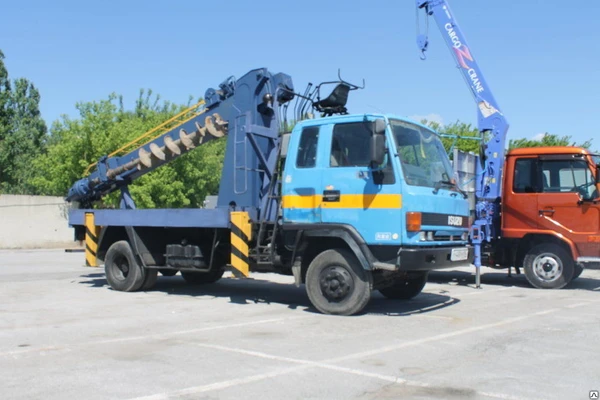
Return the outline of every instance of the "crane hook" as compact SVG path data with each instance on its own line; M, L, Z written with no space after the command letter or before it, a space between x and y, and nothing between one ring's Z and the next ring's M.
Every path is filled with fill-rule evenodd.
M422 61L426 59L425 53L427 49L428 45L428 40L427 35L423 34L419 34L417 37L417 44L422 53L420 57Z

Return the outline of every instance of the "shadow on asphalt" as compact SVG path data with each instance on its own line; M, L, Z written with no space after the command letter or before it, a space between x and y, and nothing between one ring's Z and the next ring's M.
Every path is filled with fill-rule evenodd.
M151 291L167 293L168 295L198 297L203 296L218 298L229 298L230 303L241 305L256 304L282 304L291 309L299 309L306 312L319 313L311 304L306 293L304 285L297 287L292 283L281 283L258 279L247 279L223 278L216 283L205 285L193 285L186 283L180 275L169 277L159 276L157 283ZM430 293L423 293L410 300L392 300L384 298L379 292L375 291L372 295L371 300L360 315L371 314L401 317L427 313L459 303L459 300L446 295ZM100 273L81 275L84 280L78 283L96 288L109 287L104 275Z
M482 268L481 273L481 283L482 287L487 285L492 286L517 287L535 290L539 290L531 286L521 269L521 274L516 274L513 269L512 276L508 276L507 270L497 270L486 268ZM468 272L455 270L441 271L432 271L429 275L428 282L447 284L453 284L463 286L475 286L475 272L473 267L473 272ZM600 280L586 277L586 270L582 275L571 282L561 290L583 290L596 291L600 285Z

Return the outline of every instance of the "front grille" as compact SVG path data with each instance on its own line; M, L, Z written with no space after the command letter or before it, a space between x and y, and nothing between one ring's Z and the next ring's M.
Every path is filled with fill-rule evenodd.
M461 236L462 235L454 235L450 236L446 235L434 235L434 241L462 241Z

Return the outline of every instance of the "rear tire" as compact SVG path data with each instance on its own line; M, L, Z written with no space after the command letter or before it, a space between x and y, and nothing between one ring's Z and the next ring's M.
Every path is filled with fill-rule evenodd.
M567 285L573 278L575 270L573 259L569 253L558 244L548 243L542 243L531 248L524 259L524 268L526 277L529 283L536 288L547 289L560 289Z
M379 292L388 299L409 300L421 293L427 282L428 274L428 270L427 272L413 273L408 277L395 280L395 283L391 286L379 289Z
M140 290L144 291L151 290L155 285L157 281L158 275L158 270L156 269L151 269L145 268L144 270L145 276L144 281L140 289Z
M353 253L345 249L331 249L318 254L309 265L306 277L306 290L309 298L314 307L324 314L341 315L353 315L359 313L366 306L370 299L372 284L372 276L370 271L366 271L360 264Z
M139 265L128 242L123 240L113 243L109 248L105 257L105 270L106 278L110 286L115 290L126 292L130 292L135 291L142 287L145 279L145 272Z

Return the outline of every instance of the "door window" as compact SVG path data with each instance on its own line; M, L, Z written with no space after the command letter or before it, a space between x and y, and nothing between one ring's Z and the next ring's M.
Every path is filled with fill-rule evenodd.
M315 167L317 154L318 143L319 127L307 127L302 130L296 162L296 166L299 168L311 168Z
M336 124L333 130L330 164L331 167L351 167L368 166L370 163L370 139L372 134L371 125L363 122L356 123Z
M373 134L371 123L357 122L359 123L348 123L335 125L333 130L330 163L330 167L369 167L371 162L370 157L371 138ZM391 161L389 149L383 167L372 169L373 182L378 185L395 183L395 176Z
M513 193L533 193L537 192L536 187L536 171L537 159L531 158L526 159L517 159L515 163L515 170L513 184Z
M586 161L582 160L546 160L541 163L542 181L542 191L552 193L565 193L576 192L580 194L585 198L591 198L595 189L594 177Z

